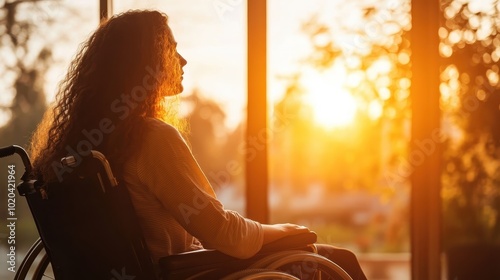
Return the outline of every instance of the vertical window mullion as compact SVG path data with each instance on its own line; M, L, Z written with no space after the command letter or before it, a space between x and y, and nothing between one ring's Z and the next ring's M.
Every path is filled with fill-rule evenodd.
M99 0L99 20L101 21L109 18L112 14L113 13L112 8L113 0Z
M411 148L409 154L409 160L414 168L411 178L412 189L411 194L411 214L410 218L411 226L412 280L424 279L435 280L441 279L441 229L440 167L441 155L440 143L435 143L435 148L432 153L424 154L416 143L432 139L434 133L440 133L439 85L439 63L440 59L438 47L439 41L438 35L440 3L433 0L412 1L412 27L411 34L412 68L411 96L412 110ZM417 160L419 156L423 160Z
M266 223L269 221L268 198L268 185L267 132L267 97L266 90L267 82L266 53L267 43L266 0L248 0L247 3L247 44L248 48L247 57L248 61L247 92L248 97L247 116L246 153L246 216L259 222Z

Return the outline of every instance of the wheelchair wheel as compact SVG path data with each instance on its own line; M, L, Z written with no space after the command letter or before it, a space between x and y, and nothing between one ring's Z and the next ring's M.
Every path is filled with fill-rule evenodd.
M44 249L41 239L38 239L32 246L24 258L17 271L15 277L14 275L14 280L23 280L27 279L36 280L55 279L50 265L50 261Z
M300 279L288 274L281 271L268 269L247 269L245 270L239 271L229 275L223 278L222 280L241 280L274 279L283 279L298 280Z
M352 278L338 265L326 258L320 255L303 251L292 250L288 251L284 251L273 254L262 259L253 264L250 268L265 268L275 270L279 270L295 276L301 279L315 279L352 280Z

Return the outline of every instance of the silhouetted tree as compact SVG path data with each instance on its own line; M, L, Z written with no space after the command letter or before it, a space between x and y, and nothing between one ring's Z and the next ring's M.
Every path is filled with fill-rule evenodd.
M0 31L1 44L0 49L0 54L5 62L2 66L2 82L6 84L10 83L10 88L2 94L13 96L11 103L0 107L4 114L10 116L10 120L4 127L0 128L0 146L9 145L15 143L25 146L31 134L46 109L46 103L44 89L44 76L51 62L52 54L49 46L50 42L40 42L33 36L40 32L40 14L45 12L36 8L40 1L5 1L0 10L0 21L3 27ZM14 77L8 80L6 77ZM27 17L28 12L32 15Z
M443 66L441 83L445 123L448 127L448 139L446 143L444 172L443 176L445 246L449 248L457 245L482 243L500 245L500 129L500 91L498 62L500 58L500 7L498 1L485 2L481 5L451 0L442 1L443 25L439 32L441 39L440 49L443 59Z

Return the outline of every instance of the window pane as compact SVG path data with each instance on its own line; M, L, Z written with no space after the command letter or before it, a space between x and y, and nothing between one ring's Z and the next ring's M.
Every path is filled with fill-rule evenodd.
M0 27L0 92L0 147L15 144L27 147L28 141L33 131L40 120L49 102L53 102L57 86L64 76L71 60L75 55L79 45L98 24L98 1L73 1L68 0L52 1L3 1L0 10L0 19L3 23ZM28 249L38 237L37 231L25 200L15 190L16 198L15 217L17 217L15 235L16 271ZM22 163L17 156L0 159L0 167L6 171L9 164L14 164L16 168L16 178L18 183L24 170ZM9 264L5 261L7 257L3 255L0 267L0 279L11 279L15 274L7 270ZM7 240L10 233L7 227L1 227L0 232L0 252L7 252ZM7 186L3 182L0 191L0 197L3 201L7 202ZM6 203L2 203L1 218L4 222L8 216Z
M114 14L133 9L155 9L166 13L169 18L169 24L178 43L177 50L188 62L184 69L184 91L182 95L181 112L189 121L191 129L188 138L194 154L203 170L226 208L244 212L244 161L242 152L244 131L246 99L246 1L229 1L223 5L217 1L196 1L153 0L149 1L114 1Z
M275 133L270 148L271 186L271 222L288 222L305 224L318 233L319 241L355 250L369 279L409 279L409 179L411 164L407 160L410 125L409 94L410 81L409 68L410 50L406 32L410 27L410 1L310 1L306 4L302 1L268 0L269 58L269 98L272 105L272 128Z
M447 258L447 279L463 279L472 276L478 279L498 278L498 264L500 260L500 176L499 168L500 138L498 131L500 117L499 78L500 38L500 7L498 1L442 1L441 25L439 29L440 49L442 60L440 88L443 131L445 135L442 178L443 220L444 240L443 245ZM475 261L469 260L472 254Z

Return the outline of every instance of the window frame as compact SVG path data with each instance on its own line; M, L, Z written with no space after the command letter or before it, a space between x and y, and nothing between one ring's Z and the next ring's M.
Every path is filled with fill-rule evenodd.
M410 94L412 105L412 127L410 153L417 150L416 141L430 137L435 130L440 128L439 90L439 57L438 48L439 40L437 31L439 27L439 3L432 0L412 1L412 39L412 72ZM411 198L410 232L411 236L411 279L441 279L441 199L440 194L441 148L437 147L435 152L425 158L422 164L416 165L411 176L412 189ZM267 133L267 0L247 0L247 57L248 61L247 86L247 123L246 142L260 133ZM269 223L268 183L268 170L267 143L262 143L264 148L258 151L254 159L246 162L246 216L263 223ZM112 15L113 0L99 0L99 17L101 21Z

